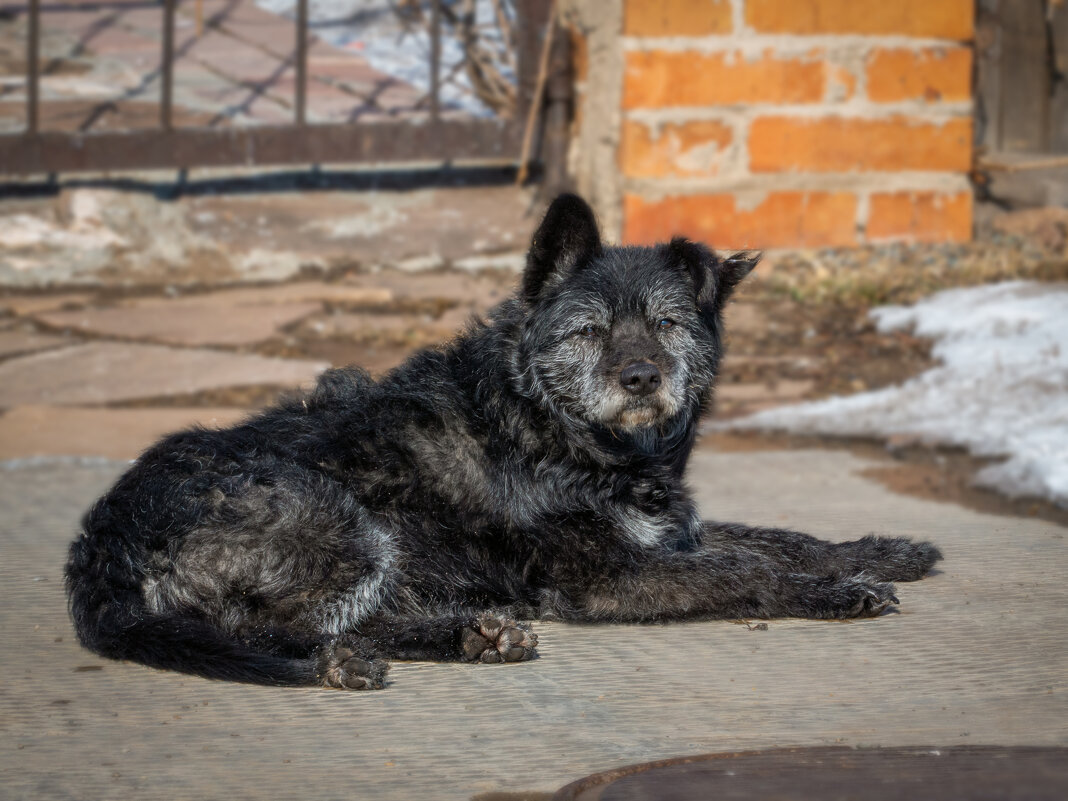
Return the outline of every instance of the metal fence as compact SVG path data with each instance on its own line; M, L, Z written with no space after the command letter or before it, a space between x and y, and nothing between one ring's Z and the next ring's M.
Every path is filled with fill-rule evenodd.
M553 0L517 0L517 109L510 119L443 114L441 104L441 68L442 0L431 0L428 113L416 117L364 122L311 124L306 121L308 66L308 0L297 0L296 16L294 117L291 124L212 128L176 128L173 124L173 78L176 0L161 0L162 41L159 128L121 131L73 132L40 130L40 0L29 0L27 56L27 125L22 133L0 135L0 174L23 175L81 171L240 166L471 160L519 161L525 157L524 132L533 105L541 106L542 85L549 84L550 113L541 115L559 130L545 132L542 160L560 161L560 137L566 138L565 90L567 58L560 55L567 47L567 37L554 35L551 54L544 39L554 23ZM555 74L546 80L546 67Z

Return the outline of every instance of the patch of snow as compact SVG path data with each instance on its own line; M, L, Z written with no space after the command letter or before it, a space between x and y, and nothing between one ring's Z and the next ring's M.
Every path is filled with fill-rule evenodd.
M370 205L366 212L342 217L313 220L302 227L304 230L322 233L331 239L368 238L379 234L387 228L394 227L406 220L406 215L401 211L396 203L382 202L376 198L376 202Z
M68 229L62 228L45 219L27 214L0 216L0 247L13 250L43 246L53 248L92 249L106 248L125 245L125 240L107 228L97 223L78 221Z
M396 262L391 265L396 269L406 272L423 272L442 268L446 266L445 260L440 253L433 252L429 254L413 257Z
M768 410L718 427L787 430L795 433L883 438L902 435L928 444L964 447L976 456L1005 458L979 472L976 483L1013 496L1036 496L1068 508L1068 284L1043 284L1019 281L940 292L910 307L892 306L874 309L871 314L882 332L911 328L915 334L935 339L932 353L942 364L897 386L866 393Z
M475 272L486 269L502 269L517 272L522 272L526 265L527 254L523 252L509 252L507 253L485 254L472 256L457 260L453 262L453 267L457 269Z
M258 248L234 257L234 262L239 271L246 280L281 281L294 277L306 268L325 269L325 265L320 259L295 252L263 249Z

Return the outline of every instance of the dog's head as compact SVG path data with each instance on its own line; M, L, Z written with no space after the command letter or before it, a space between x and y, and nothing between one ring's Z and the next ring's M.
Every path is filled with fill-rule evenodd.
M705 246L680 238L652 247L609 247L602 244L593 212L580 197L564 194L553 202L534 236L522 282L521 301L527 310L519 352L519 367L542 400L569 417L627 432L665 423L680 414L695 415L708 397L721 355L721 313L732 290L755 267L756 259L737 257L720 259Z

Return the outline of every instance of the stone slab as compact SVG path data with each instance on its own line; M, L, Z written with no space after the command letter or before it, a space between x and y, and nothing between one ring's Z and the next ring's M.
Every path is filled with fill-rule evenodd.
M347 338L364 342L386 341L409 344L414 346L446 340L456 335L474 315L474 310L468 307L454 307L437 316L410 314L382 314L358 312L348 312L326 315L310 322L309 327L320 335Z
M217 291L184 297L180 301L215 306L263 306L315 302L375 306L387 304L394 300L394 291L388 286L358 286L342 283L335 284L311 281L306 281ZM153 307L169 301L154 298L127 300L124 305L136 307Z
M209 345L245 345L257 343L274 336L279 330L320 310L322 306L316 302L277 304L266 306L225 306L191 298L171 301L158 299L137 305L50 312L37 315L36 320L55 329L72 330L112 337L190 346Z
M0 331L0 358L38 351L58 347L71 342L68 338L60 336L18 329Z
M62 310L73 301L56 306L43 305L34 318L53 328L80 331L104 336L190 346L209 345L247 345L262 341L275 335L279 330L321 310L323 302L345 306L375 307L390 303L395 296L389 287L357 286L307 281L269 286L243 288L169 298L161 297L137 297L118 301L115 305ZM22 304L20 310L34 309L32 304Z
M387 690L370 693L268 688L221 683L99 659L78 647L67 616L60 572L80 515L123 468L118 465L43 464L4 472L0 484L0 716L6 747L0 750L5 793L13 798L238 799L269 795L281 798L316 797L467 801L480 793L548 793L591 773L657 759L693 754L797 746L1068 745L1068 640L1065 529L1050 523L975 513L955 506L895 495L858 474L872 463L835 450L719 454L698 447L687 475L705 516L792 527L837 540L875 533L930 538L947 554L937 573L918 583L898 585L901 607L879 618L851 623L780 620L759 631L728 621L642 626L538 624L540 659L512 665L395 664Z
M381 272L355 275L348 278L348 282L358 287L387 289L399 300L445 299L482 309L490 308L505 299L513 292L518 278L513 275L471 274L452 271L437 271L414 274L392 270L382 270Z
M152 345L95 342L22 357L0 363L0 408L28 405L90 405L137 399L187 394L220 387L258 385L287 386L310 383L328 364L321 362L279 359L209 350L183 349Z
M0 308L9 313L19 316L30 316L37 313L52 311L70 308L80 308L87 304L93 296L83 293L62 293L45 295L16 295L0 298Z
M0 460L32 459L61 456L96 457L119 460L136 458L143 450L166 434L196 425L212 428L223 427L234 424L248 415L248 410L210 407L109 409L42 406L25 406L12 409L0 417Z

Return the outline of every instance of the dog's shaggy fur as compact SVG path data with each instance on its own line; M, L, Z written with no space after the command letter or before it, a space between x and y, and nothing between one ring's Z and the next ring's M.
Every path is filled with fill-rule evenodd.
M721 353L721 311L730 293L755 262L738 257L721 260L705 247L680 239L652 248L604 247L588 205L572 195L553 203L533 240L520 291L444 348L422 351L377 382L356 367L329 371L309 395L287 401L227 431L188 430L165 439L147 451L85 517L83 533L71 546L66 580L75 627L83 644L100 654L211 677L270 684L317 684L348 689L380 688L389 658L513 662L533 656L537 637L513 619L549 616L571 621L653 621L683 618L845 618L876 615L895 599L891 581L919 580L940 556L934 546L878 537L833 545L796 532L701 521L682 479L699 418L709 403Z

